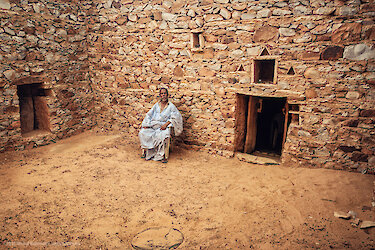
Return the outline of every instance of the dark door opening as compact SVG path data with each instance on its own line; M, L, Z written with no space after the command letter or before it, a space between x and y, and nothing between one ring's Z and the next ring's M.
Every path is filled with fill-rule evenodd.
M19 99L20 113L21 133L24 135L34 131L50 131L49 114L46 100L45 99L45 90L41 88L41 84L27 84L23 85L17 85L17 92Z
M286 98L281 98L259 97L237 94L237 100L235 129L235 151L247 153L253 153L254 151L258 151L268 153L273 153L281 155L283 143L285 139L285 133L287 121L286 120L285 114L288 108Z
M260 106L258 110L257 129L257 134L255 150L274 153L281 154L282 149L283 139L285 120L285 105L286 101L285 98L261 98L260 101Z

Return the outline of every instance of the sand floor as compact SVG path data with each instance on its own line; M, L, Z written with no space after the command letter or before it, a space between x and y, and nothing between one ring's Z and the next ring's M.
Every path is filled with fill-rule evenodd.
M375 176L334 170L255 165L243 162L235 158L228 159L180 146L175 148L167 164L140 159L137 138L122 134L99 134L92 131L47 146L20 152L8 152L0 154L0 186L1 190L0 223L0 248L58 248L67 247L81 249L95 248L112 249L116 248L131 249L131 239L140 231L154 227L174 227L183 233L185 239L178 249L242 249L246 248L261 249L338 248L367 249L375 247L375 228L363 229L351 225L352 220L345 220L334 217L334 211L354 211L361 220L375 221L375 208L371 206Z

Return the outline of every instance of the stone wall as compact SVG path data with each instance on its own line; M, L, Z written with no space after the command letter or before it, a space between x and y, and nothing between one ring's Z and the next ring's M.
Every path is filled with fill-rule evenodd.
M285 163L374 173L374 107L375 51L374 47L375 31L374 24L375 6L372 0L358 1L298 0L282 1L262 0L256 1L234 0L168 1L135 1L131 0L113 1L101 1L79 2L58 13L53 12L53 8L67 4L44 4L49 13L57 17L44 21L53 26L66 23L79 32L71 34L67 31L68 42L78 45L85 57L82 61L79 56L67 61L86 72L82 86L88 92L83 93L73 88L71 79L60 84L56 79L52 85L62 91L71 89L78 103L95 103L95 108L90 112L83 108L82 120L95 116L100 126L137 133L142 119L157 97L157 89L161 86L169 87L173 101L183 114L185 129L181 139L186 143L196 145L222 155L231 156L234 151L237 94L264 97L286 97L290 105L298 105L297 120L290 123L282 157ZM271 59L275 60L276 71L272 82L267 83L255 81L254 60ZM56 76L57 63L43 69L50 76ZM57 114L56 119L61 119L60 129L64 134L66 123L63 114ZM30 5L31 1L19 1L14 9ZM36 3L32 3L33 9L26 11L27 15L38 16L35 10ZM6 107L12 105L11 94L2 95L8 97ZM95 98L89 101L90 85ZM77 54L74 49L65 51L68 55ZM57 104L55 112L63 110ZM12 87L3 87L3 93ZM88 76L92 85L86 83ZM15 111L13 121L17 120ZM10 129L2 129L8 133ZM12 133L8 138L14 138Z
M183 113L185 124L183 139L186 143L203 146L210 150L227 155L233 155L235 130L236 94L240 93L254 96L287 97L289 103L299 105L299 121L290 124L283 152L283 162L348 170L373 171L374 155L374 65L375 51L373 45L375 36L374 21L375 11L373 1L272 1L205 0L201 1L102 1L93 6L92 17L95 22L90 28L94 31L89 43L94 47L90 51L92 71L97 85L101 85L107 100L114 111L107 120L136 132L145 113L156 98L159 85L169 86L174 101ZM277 74L274 84L254 83L253 58L257 59L263 53L268 58L276 58Z
M9 149L21 149L46 144L81 131L91 127L96 123L96 119L91 110L94 106L95 96L92 90L89 74L89 65L86 41L88 36L85 21L78 4L64 1L15 1L7 2L2 0L0 12L0 111L0 152ZM50 125L43 125L44 131L39 131L27 137L21 136L20 111L19 98L17 92L17 85L30 84L40 84L44 96Z

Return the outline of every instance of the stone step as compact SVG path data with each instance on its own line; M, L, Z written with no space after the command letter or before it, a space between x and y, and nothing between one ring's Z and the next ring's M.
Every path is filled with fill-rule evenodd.
M242 161L255 164L266 165L280 165L281 161L280 162L280 157L272 156L262 156L250 154L242 153L238 153L237 151L236 156L237 158Z

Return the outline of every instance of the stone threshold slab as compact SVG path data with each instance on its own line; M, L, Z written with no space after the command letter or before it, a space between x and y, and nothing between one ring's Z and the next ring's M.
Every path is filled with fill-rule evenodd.
M237 152L236 155L237 158L241 161L247 162L250 163L264 165L280 165L281 162L279 157L269 156L261 156Z

